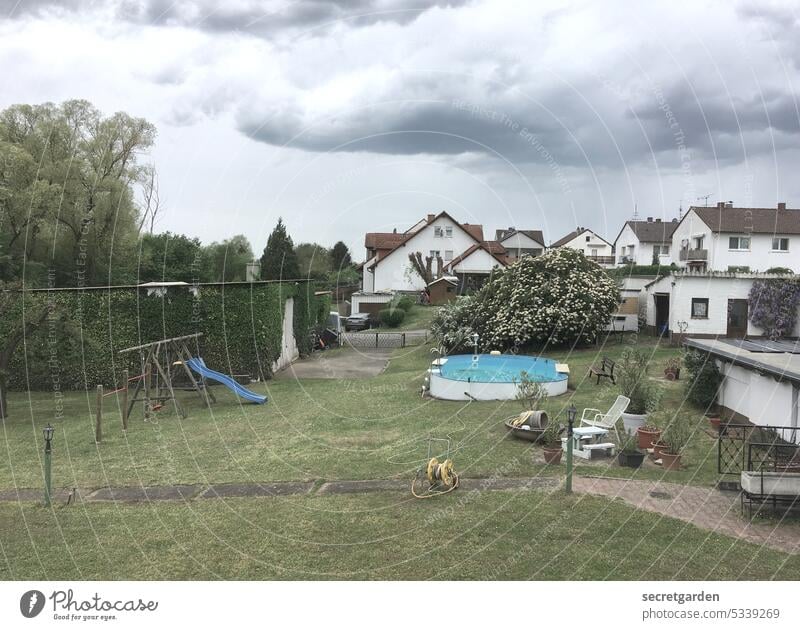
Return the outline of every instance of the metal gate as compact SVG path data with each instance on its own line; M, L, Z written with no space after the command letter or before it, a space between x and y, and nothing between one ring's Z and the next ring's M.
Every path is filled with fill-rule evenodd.
M356 348L399 348L427 343L429 334L425 331L390 332L368 331L362 332L342 332L340 337L341 345Z
M750 424L722 424L720 427L718 442L718 474L723 475L739 475L742 471L752 470L757 461L759 470L770 463L775 464L793 454L799 447L800 429L782 426L758 426Z

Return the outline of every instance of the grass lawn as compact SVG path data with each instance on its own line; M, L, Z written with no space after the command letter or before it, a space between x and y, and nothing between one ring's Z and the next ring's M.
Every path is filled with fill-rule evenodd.
M401 493L223 500L197 500L184 504L117 505L89 504L57 508L52 512L36 505L0 504L0 579L354 579L726 579L797 579L800 574L800 556L791 556L701 530L681 522L632 509L622 502L562 493L489 491L452 497L449 501L416 501Z
M170 408L159 412L155 423L143 423L140 407L133 411L127 435L122 433L115 398L106 398L103 443L96 446L93 437L93 393L70 393L64 397L64 418L56 422L53 463L53 486L91 488L107 485L147 485L185 483L392 478L410 478L427 457L427 437L450 437L457 470L465 477L561 475L564 467L544 467L540 448L507 436L501 420L520 411L517 402L464 403L422 399L418 393L430 358L430 345L397 350L384 374L368 380L285 379L252 386L271 397L266 405L241 404L224 388L214 387L219 401L208 411L193 393L180 393L190 415L182 421ZM0 470L0 488L41 486L41 428L55 417L57 403L51 393L11 394L11 415L2 427ZM617 357L626 345L616 343L605 348L547 352L548 356L571 364L570 393L547 401L545 407L553 418L573 402L580 411L586 406L608 408L618 393L608 382L599 386L585 379L586 369L602 355ZM660 469L633 471L609 464L578 467L580 473L663 478L678 483L711 484L716 481L716 443L704 431L706 423L698 413L696 434L686 459L686 470L664 474ZM653 377L660 373L664 360L679 351L646 338L638 345L651 353ZM683 402L683 382L665 383L664 407L676 408Z

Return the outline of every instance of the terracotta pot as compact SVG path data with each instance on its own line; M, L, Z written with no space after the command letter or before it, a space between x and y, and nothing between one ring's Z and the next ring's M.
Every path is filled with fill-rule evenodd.
M662 466L664 470L681 470L681 454L675 454L664 451L660 452L660 458L662 462Z
M720 426L721 422L721 418L718 416L708 416L709 421L711 425L715 430L719 431Z
M557 446L548 446L543 448L545 462L548 464L556 465L560 463L563 451L561 445Z
M651 448L653 443L657 441L660 438L662 431L657 429L651 430L641 427L637 431L638 447L643 450Z
M653 451L652 455L654 459L659 459L663 451L667 449L667 445L665 443L658 441L654 441L652 444Z

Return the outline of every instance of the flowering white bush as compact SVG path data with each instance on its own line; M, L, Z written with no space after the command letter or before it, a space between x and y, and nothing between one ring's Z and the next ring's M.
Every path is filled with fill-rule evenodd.
M448 352L471 344L471 337L477 330L474 319L475 309L475 298L468 296L463 296L439 308L432 319L431 326L432 334L437 340Z

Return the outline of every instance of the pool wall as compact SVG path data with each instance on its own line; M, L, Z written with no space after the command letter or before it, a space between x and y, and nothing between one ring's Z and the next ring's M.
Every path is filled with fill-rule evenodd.
M500 400L514 400L517 393L517 384L513 382L479 382L456 380L442 376L440 368L434 364L429 370L429 394L438 399L458 401L464 401L473 399L485 401ZM566 393L568 388L568 379L564 378L559 380L541 382L550 397L556 396Z

